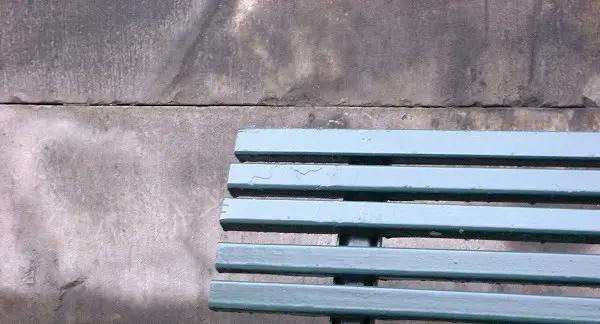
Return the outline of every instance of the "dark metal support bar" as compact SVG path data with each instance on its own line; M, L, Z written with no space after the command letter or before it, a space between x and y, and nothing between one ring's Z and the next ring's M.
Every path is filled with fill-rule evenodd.
M366 247L380 247L382 242L382 237L378 236L363 236L340 234L338 237L338 245L343 246ZM376 286L378 281L378 277L372 276L336 276L334 279L334 284L339 285L366 286ZM343 199L347 201L386 201L385 196L375 193L347 193ZM375 319L369 317L359 318L347 317L349 318L343 318L331 317L331 324L374 324ZM362 159L351 159L348 164L357 165L387 165L381 161L364 158Z

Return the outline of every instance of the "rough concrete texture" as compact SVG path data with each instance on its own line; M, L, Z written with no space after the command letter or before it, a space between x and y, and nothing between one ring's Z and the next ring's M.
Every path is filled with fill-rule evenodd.
M0 103L21 105L0 105L0 323L328 323L327 319L288 316L215 313L207 309L208 282L215 278L325 282L330 280L248 275L217 275L213 267L216 241L334 244L335 238L329 235L223 233L218 226L219 204L224 195L228 165L234 161L232 153L235 131L243 127L313 127L554 130L600 130L600 109L488 109L354 108L348 106L599 106L600 96L600 2L591 0L419 1L284 1L150 0L128 1L4 0L0 10ZM383 245L510 250L572 251L600 253L596 246L523 244L499 242L420 239L386 239ZM549 294L599 295L594 289L438 282L388 281L380 285L513 292L541 292ZM154 104L222 105L218 107L165 107L29 106L25 103ZM255 105L318 105L330 107L251 107Z
M226 104L277 104L441 106L462 105L558 106L597 106L600 72L600 2L592 0L416 1L285 1L151 0L135 1L5 0L0 8L0 102L133 103Z
M316 281L311 279L248 275L216 275L214 268L215 245L218 241L333 244L336 240L330 235L223 233L218 226L219 205L224 196L228 165L235 160L232 153L236 129L244 127L314 127L452 129L599 131L600 109L481 109L357 108L217 107L195 108L173 107L45 107L20 105L0 107L0 281L0 323L267 323L328 323L324 318L300 318L291 316L214 313L207 309L208 282L215 278L267 280ZM447 241L436 239L394 239L384 241L384 246L407 246L515 250L570 250L599 253L595 246L520 244L485 241ZM550 293L594 295L599 292L590 289L449 283L385 282L381 284L498 291L539 291Z

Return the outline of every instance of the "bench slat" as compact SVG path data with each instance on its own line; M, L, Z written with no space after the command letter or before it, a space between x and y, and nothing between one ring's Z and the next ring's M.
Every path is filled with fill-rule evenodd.
M234 272L291 275L306 275L323 276L346 275L374 276L388 278L409 278L513 282L579 285L600 285L600 255L533 253L482 251L382 248L254 244L219 243L217 247L216 267L219 272Z
M591 298L559 297L507 294L421 290L348 286L315 285L213 281L210 288L209 307L214 310L261 312L276 312L330 316L367 316L376 318L401 319L458 320L496 322L562 323L579 324L600 323L600 299Z
M283 129L248 129L239 131L234 152L240 161L339 162L347 162L357 158L383 159L388 163L460 164L474 164L561 165L570 166L600 161L600 150L597 145L600 141L600 133L554 132L475 131L400 130Z
M417 167L337 165L277 164L258 164L247 163L232 165L230 169L228 187L232 195L275 195L319 197L342 197L347 194L359 192L381 194L390 199L431 199L454 200L513 201L541 202L545 201L562 202L600 202L600 171L586 170L508 168L442 167Z
M394 237L432 237L443 238L484 239L600 243L600 210L549 208L453 205L432 204L305 200L263 199L237 199L227 198L223 200L220 222L224 230L231 231L286 232L328 234L340 234Z

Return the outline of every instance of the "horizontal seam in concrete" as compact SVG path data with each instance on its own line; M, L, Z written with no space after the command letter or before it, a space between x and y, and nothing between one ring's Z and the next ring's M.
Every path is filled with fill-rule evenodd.
M531 109L542 108L546 109L561 108L569 109L578 108L594 109L599 107L590 107L582 105L544 106L514 106L498 104L480 105L374 105L366 104L358 105L336 104L329 105L283 104L264 104L260 103L254 104L250 103L246 104L234 103L196 104L166 103L100 103L78 102L0 102L0 106L78 106L101 107L195 107L199 108L210 107L278 107L286 108L290 107L335 108L502 108Z

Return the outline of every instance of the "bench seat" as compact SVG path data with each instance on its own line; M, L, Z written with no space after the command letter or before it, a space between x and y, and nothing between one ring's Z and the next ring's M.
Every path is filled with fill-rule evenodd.
M218 311L269 312L331 317L334 323L371 323L376 319L410 319L515 323L600 323L600 298L577 296L559 296L377 287L377 279L415 279L565 285L598 287L600 283L600 255L591 254L503 251L455 250L381 247L383 237L413 237L568 243L600 243L600 147L600 133L394 130L251 129L239 131L234 152L241 163L231 165L227 187L233 197L223 200L220 223L225 231L338 234L338 246L218 243L215 268L221 273L252 273L335 278L331 285L230 281L215 280L210 285L209 308Z

